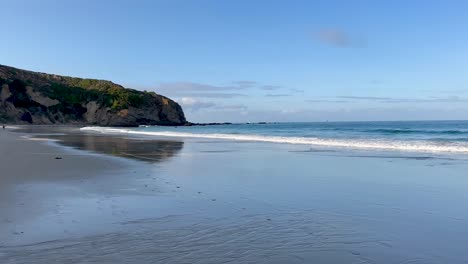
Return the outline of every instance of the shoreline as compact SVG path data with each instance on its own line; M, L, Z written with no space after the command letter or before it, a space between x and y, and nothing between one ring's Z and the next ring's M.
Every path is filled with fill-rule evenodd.
M49 175L53 177L65 171L76 174L75 168L80 168L81 172L98 174L105 170L122 167L115 161L110 165L106 165L112 158L96 154L94 156L90 153L81 152L81 156L71 148L58 144L51 145L50 142L55 140L51 138L39 138L32 134L21 132L16 132L7 130L0 132L2 148L0 149L2 157L2 169L5 174L15 178L17 182L28 181L29 180L34 181L34 174ZM20 166L21 159L25 159L29 167ZM2 182L6 178L1 178ZM37 179L42 178L39 175Z
M178 138L186 139L190 138L195 139L207 139L222 140L242 142L257 142L308 146L312 149L316 149L344 151L357 151L405 153L443 155L459 155L463 157L468 155L468 145L440 145L426 140L418 141L388 140L378 140L374 139L366 140L355 140L343 138L299 137L249 134L219 133L200 133L173 131L149 131L133 130L122 128L96 127L84 127L79 129L82 131L111 136L126 135L140 136L149 138L153 137Z
M348 263L368 261L374 263L399 263L418 258L423 263L460 263L467 255L463 249L468 241L468 212L461 210L468 199L466 173L468 162L463 160L405 159L397 157L343 156L301 151L297 146L249 142L191 140L173 141L161 138L152 140L129 137L116 137L68 132L64 131L43 129L44 137L31 130L32 134L7 131L0 133L0 140L1 166L12 173L0 179L0 187L9 191L0 192L0 238L0 262L7 264L27 263L44 264L59 260L81 263L216 263L232 261L240 263L301 263L318 261L322 263ZM26 140L22 135L33 135L37 138L50 137L60 142ZM438 243L455 239L457 243Z
M2 212L0 219L0 246L10 243L16 244L22 241L37 241L43 239L39 233L31 229L30 220L57 210L61 203L60 199L73 198L88 192L84 189L100 178L112 175L125 174L138 166L134 161L80 150L65 146L50 139L35 138L27 133L6 131L0 131L0 150L2 174L0 178L0 208ZM28 231L21 229L23 224ZM57 235L58 239L64 235ZM51 188L52 192L46 190ZM51 204L56 202L56 206Z

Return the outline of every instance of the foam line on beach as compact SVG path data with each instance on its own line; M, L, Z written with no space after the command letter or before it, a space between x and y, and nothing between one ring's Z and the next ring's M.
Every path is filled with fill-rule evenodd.
M191 138L218 139L240 141L250 141L274 143L299 144L325 147L344 148L375 150L388 150L414 152L451 153L455 153L468 154L468 144L444 144L444 145L426 141L400 141L378 140L330 139L307 137L291 137L271 136L240 134L225 134L215 133L203 134L167 131L142 131L117 128L91 127L84 127L79 130L95 132L106 134L127 134L145 136L159 136L168 137Z

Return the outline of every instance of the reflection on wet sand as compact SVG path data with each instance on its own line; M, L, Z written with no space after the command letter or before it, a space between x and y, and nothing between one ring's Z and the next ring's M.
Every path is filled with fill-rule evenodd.
M184 141L162 140L151 140L120 136L113 137L108 135L91 134L82 132L77 128L70 127L26 126L19 129L16 131L31 134L37 138L47 138L57 140L62 145L82 150L90 151L98 153L128 158L134 159L151 163L162 162L176 155L183 149Z
M134 159L147 162L155 163L164 161L174 156L182 150L184 143L179 141L155 140L143 140L132 138L103 136L88 134L83 134L81 135L50 135L45 137L59 140L62 145L93 152Z
M139 263L344 263L467 263L468 225L468 211L464 210L468 197L467 164L463 159L450 166L440 166L437 160L418 155L401 157L392 153L358 152L329 153L293 151L304 147L229 141L205 143L188 139L183 142L107 136L50 130L42 132L42 137L61 140L61 144L79 149L141 160L147 162L126 162L94 155L76 155L71 151L20 140L17 147L11 144L5 158L15 181L25 175L47 178L49 183L21 185L0 199L0 264L35 263ZM165 161L175 156L171 161L148 166L149 162ZM71 154L60 160L55 160L56 154ZM68 182L57 179L77 179Z

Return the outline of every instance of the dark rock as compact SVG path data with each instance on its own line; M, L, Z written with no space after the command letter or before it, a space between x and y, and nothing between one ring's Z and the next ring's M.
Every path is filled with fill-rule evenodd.
M153 92L139 91L125 88L109 81L69 77L28 71L0 65L0 122L4 123L49 125L54 124L66 124L112 126L128 126L151 125L177 126L187 124L184 113L180 105L168 98Z

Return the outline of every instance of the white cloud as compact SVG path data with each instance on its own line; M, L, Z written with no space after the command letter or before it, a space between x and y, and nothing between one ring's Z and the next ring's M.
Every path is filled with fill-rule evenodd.
M277 90L281 88L281 86L275 85L264 85L260 87L261 89L266 90L272 91L273 90Z
M189 109L193 111L196 111L203 108L210 108L216 106L216 104L212 102L209 102L205 101L190 97L182 97L179 101L179 102L182 106L185 109Z
M234 81L227 85L215 85L191 82L178 82L162 83L151 88L145 88L146 90L150 90L163 95L177 97L217 98L226 98L243 97L248 96L248 91L253 89L272 90L276 90L281 89L281 86L271 85L261 85L254 81L247 81Z
M265 97L287 97L292 96L291 94L266 94Z

